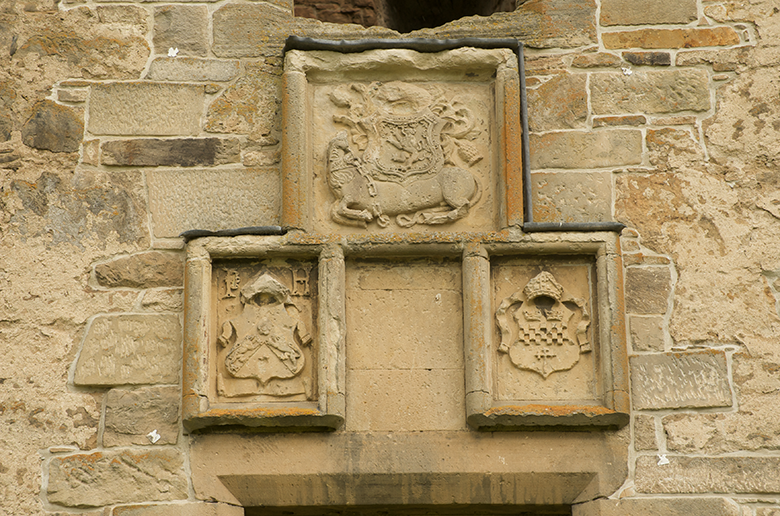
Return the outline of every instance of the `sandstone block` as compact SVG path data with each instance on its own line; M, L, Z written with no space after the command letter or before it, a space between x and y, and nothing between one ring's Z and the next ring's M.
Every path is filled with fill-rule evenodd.
M55 152L77 152L84 133L83 117L74 109L57 104L49 100L44 100L35 104L30 117L24 124L22 128L22 140L25 145L35 148Z
M604 499L573 506L572 515L577 516L730 516L743 516L739 506L731 501L723 498L708 498L623 498L616 500Z
M750 47L739 47L730 49L680 51L676 57L676 66L711 65L714 71L724 72L737 70L737 68L752 61Z
M9 141L11 137L11 133L13 125L10 116L10 114L0 113L0 142L4 142Z
M179 431L178 421L179 417L180 390L178 386L154 387L135 390L112 389L107 393L105 403L105 429L103 435L103 445L109 447L115 446L176 444ZM155 442L148 437L149 433L155 431L161 437Z
M635 484L638 491L644 493L735 493L740 494L780 492L780 477L776 474L780 466L780 457L695 457L667 456L669 464L659 465L657 456L642 456L637 459Z
M98 316L92 322L86 335L76 367L74 381L75 385L133 385L158 383L173 384L178 382L180 368L182 332L178 316L172 315L124 315Z
M636 48L653 49L665 49L722 46L736 45L740 43L739 35L731 27L716 27L714 28L665 29L642 29L634 31L603 33L602 40L606 49Z
M156 83L137 83L108 83L95 85L92 89L89 111L89 131L94 134L117 135L185 135L196 134L200 129L200 119L203 109L204 95L203 86Z
M125 450L109 451L52 458L48 468L49 476L47 495L49 502L71 507L92 507L120 503L175 500L186 499L188 495L183 456L178 450L168 449L137 450Z
M592 121L594 128L600 127L621 126L638 126L646 124L647 121L645 116L641 115L627 115L623 116L612 116L594 117Z
M147 171L150 210L152 215L154 234L158 237L175 237L184 231L191 229L219 230L251 226L274 225L278 223L280 200L280 178L276 169L231 169L227 170L183 170Z
M584 127L588 112L587 105L586 74L559 74L538 87L527 91L528 101L529 125L530 131L543 131Z
M634 351L664 351L665 343L663 325L663 318L660 316L640 316L632 315L629 319L629 328L632 347Z
M599 52L599 53L577 55L572 62L572 67L579 68L599 68L604 67L615 68L620 67L622 61L620 57L610 53L603 53Z
M625 290L626 308L627 312L635 314L665 314L668 308L669 296L671 292L671 271L666 267L653 267L647 268L629 267L626 269Z
M602 0L600 20L601 25L609 26L614 25L676 24L685 24L697 20L697 4L695 0L682 0L678 2L649 2L638 0Z
M192 57L158 57L151 64L148 76L149 79L159 81L193 81L204 82L208 81L221 82L229 81L237 77L240 71L239 62L231 60L200 59Z
M208 48L208 8L204 6L176 5L164 5L155 9L154 18L154 30L153 43L157 54L166 54L169 48L178 48L180 56L205 56Z
M611 172L595 172L591 173L575 172L554 172L546 173L540 172L532 175L532 186L534 214L534 222L567 222L612 221L612 183Z
M694 111L704 111L710 108L710 98L707 73L703 70L676 70L672 71L636 71L628 76L621 73L597 73L592 75L590 84L592 108L595 114L642 113L663 113L689 110Z
M638 415L634 417L634 442L635 450L640 451L657 450L657 447L655 431L655 418L650 416Z
M760 507L756 509L755 516L780 516L780 507Z
M286 37L293 34L302 35L301 29L293 23L292 13L286 12L271 5L263 3L257 4L227 4L216 11L213 15L213 51L216 56L233 58L252 57L275 54L283 44Z
M725 354L718 351L704 351L702 352L642 355L631 357L630 361L633 402L633 407L640 410L651 409L710 407L726 407L732 405L732 395L729 383Z
M110 516L243 516L244 512L244 508L221 503L201 502L203 503L156 504L142 505L131 505L115 507Z
M578 169L598 168L641 163L642 144L641 139L641 132L637 130L610 130L606 131L590 132L573 131L548 133L543 135L530 134L531 156L531 169L553 168Z
M626 61L634 65L641 66L643 65L648 66L671 66L671 55L667 52L623 52L623 57Z
M78 103L85 102L88 96L89 90L85 88L71 88L65 89L58 90L57 95L58 100L62 102L69 102Z
M100 149L100 140L96 139L90 140L83 141L82 146L82 163L84 164L96 166L99 165Z
M183 293L182 289L152 289L145 293L141 303L143 308L147 310L166 312L180 312L183 308Z
M96 265L95 270L96 279L101 286L112 288L124 287L135 288L146 288L166 286L181 286L183 282L183 259L180 254L152 251L132 255Z
M234 138L182 138L180 139L141 139L109 141L101 144L101 155L103 165L139 166L180 166L184 167L201 166L208 166L240 162L240 145L238 140Z

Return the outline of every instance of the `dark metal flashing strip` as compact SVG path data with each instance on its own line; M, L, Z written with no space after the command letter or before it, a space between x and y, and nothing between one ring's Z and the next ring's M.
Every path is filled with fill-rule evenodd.
M275 235L283 235L288 232L287 228L276 226L252 226L233 229L211 231L198 229L189 230L178 235L183 238L185 243L196 238L215 236L224 237L228 237L244 235L260 235L264 236Z

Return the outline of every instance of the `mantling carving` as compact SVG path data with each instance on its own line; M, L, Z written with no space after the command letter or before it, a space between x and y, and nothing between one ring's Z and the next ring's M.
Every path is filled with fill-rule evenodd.
M562 285L548 272L541 272L527 283L525 287L502 301L496 313L496 318L501 334L501 341L497 352L507 354L513 365L521 369L533 371L546 378L554 372L572 369L579 360L580 354L592 351L587 335L587 330L590 320L585 301L568 295Z
M479 183L468 169L484 158L472 142L483 132L471 110L456 100L446 98L441 89L431 86L426 88L406 83L394 81L387 83L375 82L368 85L359 83L338 86L329 96L330 100L346 114L335 114L332 120L347 127L330 140L327 151L329 185L336 198L330 212L332 220L343 225L366 227L374 221L381 227L390 226L393 216L396 225L407 228L419 224L431 225L446 224L465 217L480 198L481 190Z

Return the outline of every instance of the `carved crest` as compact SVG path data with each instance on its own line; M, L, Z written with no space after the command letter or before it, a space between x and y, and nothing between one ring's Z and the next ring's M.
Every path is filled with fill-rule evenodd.
M271 384L273 380L286 380L298 376L303 369L305 359L301 346L308 346L312 340L291 299L289 289L268 274L263 274L251 283L241 288L240 295L241 311L239 315L224 322L217 340L221 348L227 348L224 363L225 369L230 377L238 379L251 379L257 382L256 393L279 395L300 394L304 392L303 384ZM222 395L229 396L240 395L231 391L224 380L219 387Z
M480 199L480 186L469 169L483 158L473 142L482 132L471 110L452 99L447 99L442 92L433 87L426 88L402 82L376 83L338 86L329 98L344 113L333 116L334 121L346 127L329 141L327 152L329 185L336 199L331 208L331 219L340 224L364 227L375 221L380 227L387 227L394 221L398 226L409 227L419 224L445 224L467 216L470 208Z
M571 369L579 360L581 354L591 350L587 335L587 328L589 324L589 314L584 300L571 297L550 272L542 272L529 281L522 290L516 292L502 301L496 313L497 323L501 333L501 340L498 351L507 354L512 363L520 369L533 371L546 378L554 372Z

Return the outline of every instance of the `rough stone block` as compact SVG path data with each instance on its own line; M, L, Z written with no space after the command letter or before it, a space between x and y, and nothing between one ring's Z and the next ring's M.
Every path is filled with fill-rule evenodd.
M601 6L601 14L600 19L601 25L609 26L614 25L676 24L686 24L696 20L698 13L696 0L682 0L674 2L666 2L635 0L603 0Z
M302 35L302 29L293 23L292 13L284 11L266 3L254 4L226 4L213 14L213 53L220 57L230 57L234 58L253 57L275 54L283 44L286 37L290 35Z
M629 319L629 327L632 347L634 351L664 351L665 347L665 343L663 325L663 317L659 316L640 316L632 315Z
M665 314L668 308L669 298L672 289L671 280L671 273L668 267L652 267L646 268L628 267L626 271L625 289L626 309L628 313L637 314Z
M756 509L755 516L780 516L780 507L760 507Z
M119 258L115 260L99 264L95 266L96 279L101 286L112 288L124 287L135 288L147 288L169 286L181 286L183 282L183 257L177 253L150 251Z
M626 61L634 65L641 66L671 66L671 55L667 52L623 52L623 57Z
M607 130L609 131L589 132L573 131L548 133L543 135L530 134L531 156L531 169L555 168L576 169L584 169L637 164L641 164L642 142L641 132L637 130Z
M180 312L183 308L183 293L182 289L152 289L145 293L141 303L143 308L147 310L166 312Z
M703 70L671 70L669 71L636 71L630 75L619 73L598 73L592 75L590 84L591 90L591 105L595 114L643 113L661 113L685 111L705 111L710 108L710 96L707 72Z
M726 407L732 405L732 394L728 379L728 374L725 353L718 351L703 351L703 352L659 354L635 356L630 359L633 402L633 408L640 410L651 409L714 407Z
M740 43L739 35L731 27L717 27L713 28L663 29L642 29L634 31L603 33L602 38L605 48L610 49L633 48L656 49L665 49L722 46L736 45ZM664 7L668 4L664 3Z
M634 444L635 450L640 451L657 450L657 447L655 431L655 418L650 416L638 415L634 417Z
M48 466L49 479L46 491L49 502L70 507L92 507L120 503L175 500L186 499L188 494L183 457L179 450L167 449L153 449L151 450L127 450L107 451L53 458Z
M186 135L199 133L204 100L203 86L157 83L136 83L106 83L93 86L89 109L89 131L94 134L118 135Z
M180 390L178 386L145 388L134 390L112 389L107 393L105 401L105 429L103 435L103 445L109 447L115 446L176 444L179 431L178 421L179 415ZM147 435L154 432L161 437L155 441Z
M75 385L133 385L158 383L173 384L179 381L182 333L178 315L154 315L125 315L99 316L94 319L89 327L76 367L74 381Z
M151 63L148 79L159 81L192 81L205 82L209 81L220 82L230 81L239 75L240 70L239 61L229 60L199 59L192 57L158 57Z
M728 499L706 497L708 498L638 498L604 499L582 504L575 504L572 509L572 516L743 516L741 510L738 505Z
M141 505L132 505L115 507L110 516L244 516L244 508L221 503L203 502L201 503L159 504Z
M279 219L280 179L276 169L231 169L227 170L185 170L147 171L150 207L155 237L174 237L187 230L194 229L220 230L250 226L275 225Z
M641 115L626 115L624 116L612 116L594 117L592 121L594 128L616 126L640 126L646 124L647 121L645 116Z
M780 467L780 457L687 457L666 455L670 463L659 465L657 456L642 456L637 459L635 485L638 491L644 493L730 493L743 494L780 492L780 475L776 475Z
M532 185L534 216L534 222L567 222L612 221L612 181L611 172L595 172L591 173L573 172L551 172L532 174Z
M236 163L240 161L240 145L238 140L234 138L182 138L180 139L143 139L110 141L102 143L101 147L102 155L102 164L107 165L136 166L180 166L184 167L201 166L210 166L229 163Z
M84 133L83 115L72 108L60 105L48 100L37 102L33 107L32 114L22 127L22 140L25 145L35 148L55 152L77 152Z
M577 68L600 68L604 67L611 68L619 68L622 62L621 58L613 54L600 52L598 53L577 55L572 61L572 67Z
M71 88L67 89L62 89L58 90L57 95L58 100L62 102L66 102L79 103L85 102L88 96L89 90L85 88Z
M204 6L176 5L164 5L155 9L154 18L154 30L153 43L157 54L166 54L169 48L177 48L181 56L205 56L208 49L208 8Z
M528 99L529 127L531 131L545 131L557 129L583 128L588 114L587 101L586 74L571 75L567 74L559 74L534 89L529 89L527 93Z

